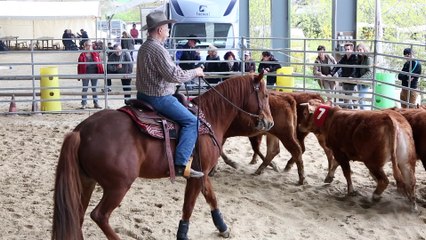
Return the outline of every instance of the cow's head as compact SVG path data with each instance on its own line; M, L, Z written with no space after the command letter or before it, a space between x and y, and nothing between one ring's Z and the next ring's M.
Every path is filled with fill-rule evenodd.
M323 103L317 99L311 99L306 103L302 103L299 105L305 106L303 109L302 119L300 119L298 129L303 132L319 132L319 130L324 123L326 119L328 114L328 110L331 108L332 104L330 101Z

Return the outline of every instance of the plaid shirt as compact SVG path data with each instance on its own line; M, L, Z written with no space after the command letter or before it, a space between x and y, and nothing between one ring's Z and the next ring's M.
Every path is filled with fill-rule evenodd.
M194 69L190 70L183 70L173 62L169 52L164 47L162 43L154 38L148 37L147 41L142 44L138 52L136 76L136 87L137 91L149 96L164 96L174 94L176 83L183 83L191 80L196 77L196 72Z

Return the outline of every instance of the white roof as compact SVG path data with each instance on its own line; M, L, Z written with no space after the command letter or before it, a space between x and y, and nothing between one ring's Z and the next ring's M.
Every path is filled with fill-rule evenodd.
M99 17L99 1L63 2L43 2L21 1L1 1L0 14L0 18L49 18L53 17L58 18L89 17L87 16Z

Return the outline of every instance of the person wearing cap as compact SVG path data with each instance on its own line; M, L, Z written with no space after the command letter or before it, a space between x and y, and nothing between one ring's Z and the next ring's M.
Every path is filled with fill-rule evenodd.
M199 51L193 50L185 50L183 51L177 51L176 54L176 60L181 61L194 61L192 62L180 62L179 65L182 69L187 70L196 68L196 62L201 60ZM201 42L200 41L200 40L196 38L197 36L193 34L192 34L188 36L188 39L186 44L177 48L184 49L195 49L196 44Z
M186 108L173 96L176 84L183 83L191 80L196 77L204 77L203 69L199 67L189 70L184 70L175 64L172 59L164 44L169 36L169 31L168 24L176 21L167 19L164 13L160 11L155 11L148 14L146 18L146 25L141 29L149 31L147 39L141 46L138 52L136 74L136 79L137 99L144 101L153 106L157 112L178 123L181 128L179 132L178 142L175 153L175 171L177 176L184 176L185 167L188 163L196 143L198 135L198 127L197 117ZM204 176L203 172L190 168L190 175L184 177L194 177L198 178Z
M421 74L421 63L413 58L414 53L411 48L405 48L403 52L404 57L407 59L401 71L409 73L410 74L403 73L398 73L398 79L402 81L402 86L406 88L401 88L400 96L400 100L414 104L416 103L418 93L416 91L412 91L409 89L417 89L418 85L418 81L419 77L417 76L412 76L411 74ZM409 105L401 102L401 107L406 109Z

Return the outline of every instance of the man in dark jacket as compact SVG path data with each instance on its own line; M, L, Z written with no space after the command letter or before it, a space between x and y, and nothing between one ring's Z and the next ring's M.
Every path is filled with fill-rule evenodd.
M123 52L120 44L115 44L113 48L114 52L108 56L107 73L110 74L131 74L133 69L133 62L128 52ZM123 91L131 91L131 78L127 76L122 76L121 80L123 87ZM107 79L108 92L110 91L111 83L111 79ZM131 94L124 94L125 100L126 100L131 98Z
M183 70L188 70L196 68L196 61L200 61L200 54L198 51L192 50L186 50L184 51L177 51L176 56L176 60L181 61L194 61L192 62L180 62L179 65ZM201 42L198 38L197 40L195 35L191 34L192 35L189 35L187 43L181 47L179 48L184 49L195 49L196 44Z
M346 43L344 46L345 54L340 60L337 64L338 65L358 65L357 55L353 54L354 45L351 43ZM340 70L342 71L340 72L339 77L349 78L353 78L356 77L356 67L352 66L345 67L339 66L335 66L329 75L333 76ZM343 85L343 90L348 92L345 92L345 95L352 96L353 93L352 93L355 89L356 83L350 83L344 82ZM346 103L353 102L349 105L344 107L346 107L352 109L355 102L354 100L345 99L344 102Z
M88 42L89 37L87 33L84 29L80 29L80 33L77 33L78 37L81 38L80 43L79 41L80 49L83 49L84 44L87 40Z
M410 74L400 73L398 75L398 79L402 81L402 86L407 87L401 89L400 98L401 101L410 102L408 103L415 104L416 100L418 94L416 91L412 91L408 88L417 89L419 77L408 75L411 74L421 74L421 63L418 61L413 59L413 52L411 48L406 48L403 52L404 56L407 60L404 65L402 71ZM409 104L401 103L401 108L407 108Z

